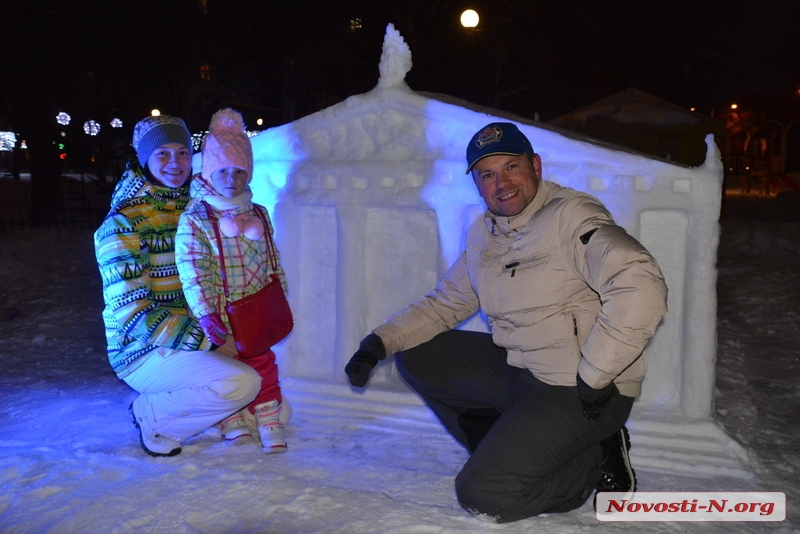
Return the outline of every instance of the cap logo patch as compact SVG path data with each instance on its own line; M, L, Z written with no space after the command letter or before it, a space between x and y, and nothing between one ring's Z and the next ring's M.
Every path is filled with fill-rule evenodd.
M476 139L475 143L479 150L480 149L489 144L497 142L500 140L503 134L502 130L496 126L491 126L484 129Z

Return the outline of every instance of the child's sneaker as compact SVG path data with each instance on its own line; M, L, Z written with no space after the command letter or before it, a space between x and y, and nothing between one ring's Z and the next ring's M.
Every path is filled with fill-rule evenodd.
M283 393L280 405L280 410L279 421L283 427L287 427L292 417L293 411L288 399Z
M151 456L158 457L170 457L181 453L181 448L180 443L157 433L148 428L144 420L137 417L134 411L133 402L129 407L129 414L133 423L139 432L140 443L144 451Z
M223 420L219 425L222 435L222 439L227 442L244 443L247 438L251 438L252 434L246 422L244 413L248 410L245 408Z
M281 406L276 399L268 403L261 404L255 407L255 414L258 425L258 430L262 445L263 452L271 454L286 452L288 447L284 437L283 426L280 421Z

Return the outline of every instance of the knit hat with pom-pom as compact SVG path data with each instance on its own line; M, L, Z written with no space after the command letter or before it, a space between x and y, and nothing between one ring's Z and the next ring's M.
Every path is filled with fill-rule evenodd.
M184 122L181 118L167 115L145 117L135 125L133 135L132 144L142 167L146 167L149 158L156 149L168 143L178 143L192 149L191 135Z
M209 127L209 132L204 139L202 145L202 176L210 181L213 173L219 169L230 167L238 167L248 172L248 183L253 178L253 155L250 141L245 132L245 126L241 114L230 108L225 108L215 113L212 117Z

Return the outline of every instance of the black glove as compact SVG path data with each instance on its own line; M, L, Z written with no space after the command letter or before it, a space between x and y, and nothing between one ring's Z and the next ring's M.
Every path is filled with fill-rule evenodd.
M607 386L601 389L594 389L583 381L579 374L577 376L577 384L579 396L582 404L585 417L590 420L597 420L606 407L619 393L616 385L612 382Z
M345 371L352 386L359 387L364 387L369 377L371 370L375 367L378 362L386 357L386 352L381 338L372 332L362 340L358 350L345 367Z

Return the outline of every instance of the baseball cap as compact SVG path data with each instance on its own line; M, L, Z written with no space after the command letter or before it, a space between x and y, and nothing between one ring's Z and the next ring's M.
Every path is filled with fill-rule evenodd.
M472 168L479 160L492 155L507 155L518 156L527 152L534 153L533 147L525 135L512 123L497 122L488 124L475 133L468 145L466 151L467 166L466 174L469 174Z

